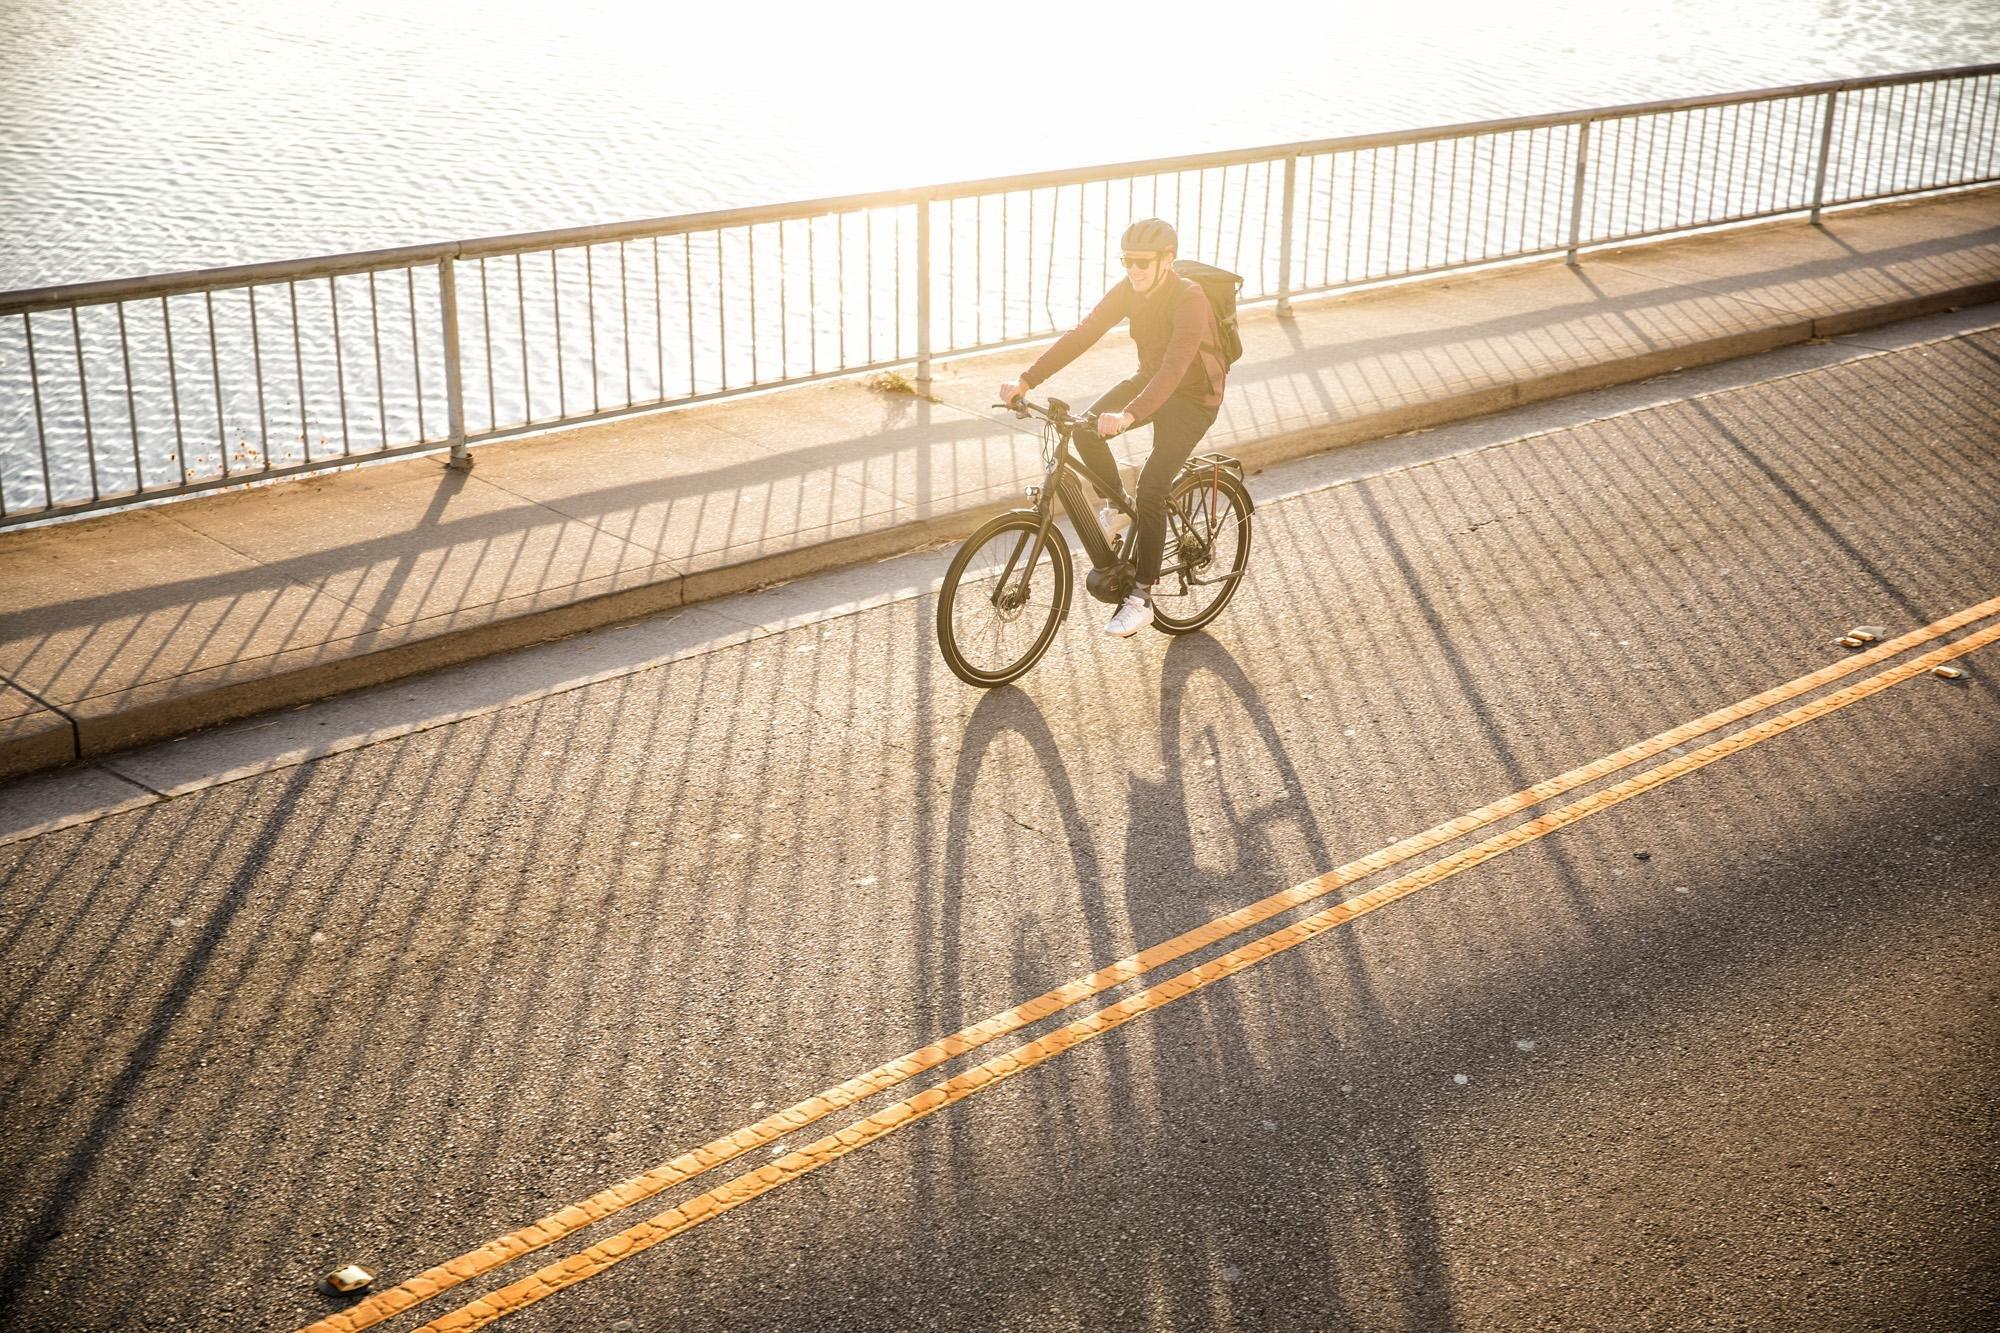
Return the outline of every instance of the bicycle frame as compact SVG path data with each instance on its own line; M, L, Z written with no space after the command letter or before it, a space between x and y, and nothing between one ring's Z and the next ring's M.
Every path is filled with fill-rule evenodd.
M1066 403L1052 398L1045 409L1022 400L1010 406L1018 415L1039 417L1056 439L1055 452L1041 484L1028 488L1038 520L1035 538L1027 549L1029 570L1036 568L1054 522L1056 501L1060 500L1089 556L1093 572L1085 584L1093 596L1114 604L1131 590L1131 559L1138 536L1136 500L1126 493L1119 477L1103 478L1070 445L1077 430L1095 429L1093 418L1071 418ZM1134 521L1116 546L1105 531L1080 484L1087 480ZM1170 502L1166 518L1177 549L1194 535L1193 516ZM1018 547L996 581L991 601L999 608L1022 552ZM1186 585L1203 585L1237 579L1241 574L1229 574L1217 579L1202 579L1177 566L1176 575ZM1219 455L1207 455L1219 481L1221 468L1234 462ZM1208 490L1209 531L1213 533L1215 483Z

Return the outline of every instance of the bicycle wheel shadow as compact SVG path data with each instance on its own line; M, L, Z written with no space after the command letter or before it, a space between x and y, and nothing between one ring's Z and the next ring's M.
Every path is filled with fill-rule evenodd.
M934 1040L1012 1001L1029 997L1127 952L1109 926L1102 863L1054 732L1033 696L1010 684L984 693L968 718L953 769L940 874L918 887L918 1029ZM1081 945L1065 922L1039 930L1028 912L1017 915L1007 946L1005 1000L989 995L982 1005L968 1005L964 955L980 943L980 926L966 927L966 901L991 902L1002 889L1011 892L1035 869L1008 849L1011 836L1045 864L1057 841L1066 850L1082 920ZM918 1213L948 1228L990 1164L982 1161L972 1117L952 1114L916 1134ZM1023 770L1033 782L1037 771L1061 826L1028 833L1006 799L983 787L982 776L1005 778ZM1034 1080L1038 1125L1079 1143L1093 1137L1061 1078ZM1128 1056L1113 1043L1108 1057L1122 1087L1132 1078ZM1078 946L1087 949L1088 965L1068 967L1066 961ZM970 1249L983 1247L985 1237L969 1233L956 1239Z
M1149 1134L1119 1137L1118 1175L1162 1181L1180 1223L1156 1233L1143 1284L1173 1327L1204 1326L1222 1309L1252 1327L1354 1326L1379 1316L1389 1292L1415 1327L1456 1325L1440 1223L1421 1145L1402 1116L1384 1109L1358 1123L1339 1090L1346 1062L1373 1063L1393 1025L1350 933L1336 930L1300 952L1270 959L1242 978L1222 981L1157 1016L1150 1057ZM1336 864L1334 850L1259 691L1224 644L1203 633L1177 637L1166 653L1160 687L1161 779L1131 776L1123 879L1131 939L1146 943L1165 939L1302 880L1302 856L1317 874ZM1266 1303L1288 1289L1301 1263L1322 1275L1304 1306ZM1272 1181L1296 1170L1317 1183L1311 1191L1280 1191L1285 1222L1274 1226ZM1280 1027L1311 1033L1316 1062L1299 1068L1296 1039L1267 1040ZM1234 703L1249 727L1219 727L1212 708ZM1267 1160L1266 1167L1229 1167L1231 1155ZM1264 925L1217 947L1225 950L1273 927ZM1171 964L1147 982L1161 982L1184 969Z

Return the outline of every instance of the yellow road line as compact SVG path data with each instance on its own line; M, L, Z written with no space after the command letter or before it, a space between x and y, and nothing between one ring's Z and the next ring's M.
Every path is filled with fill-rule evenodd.
M1531 820L1381 886L1249 942L1217 958L1026 1043L805 1146L425 1324L416 1333L468 1333L522 1309L754 1199L999 1082L1030 1070L1059 1054L1368 913L1708 765L1842 708L2000 638L2000 623L1906 663L1751 726Z
M523 1256L934 1067L1197 950L1526 809L1837 680L2000 611L1998 596L1898 637L1527 788L1115 962L720 1137L426 1271L302 1329L299 1333L359 1333L462 1283Z

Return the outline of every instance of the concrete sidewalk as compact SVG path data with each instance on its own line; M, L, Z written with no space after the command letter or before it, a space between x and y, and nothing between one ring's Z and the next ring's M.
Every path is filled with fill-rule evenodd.
M988 408L995 386L1032 358L1018 350L941 366L933 402L877 392L852 381L811 386L483 447L470 477L425 458L0 536L0 779L212 724L835 566L885 557L956 537L1018 496L1040 471L1034 436ZM1262 307L1244 314L1246 352L1211 440L1256 467L1318 450L2000 297L2000 190L1855 212L1594 254L1576 269L1556 261L1300 304L1291 322ZM1047 387L1077 403L1130 370L1129 341L1120 332Z

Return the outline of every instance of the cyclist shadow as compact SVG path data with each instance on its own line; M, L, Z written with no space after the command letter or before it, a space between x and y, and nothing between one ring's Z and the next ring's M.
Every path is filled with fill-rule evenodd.
M982 938L991 936L992 904L1016 899L1022 879L1035 873L1029 859L1044 863L1067 852L1083 928L1079 940L1065 921L1040 928L1029 911L1016 915L1007 952L1008 977L996 992L1022 1000L1122 955L1127 950L1112 932L1105 904L1102 862L1057 740L1035 699L1014 686L984 692L967 721L952 776L941 870L934 882L918 887L918 1027L935 1040L989 1014L997 984L990 978L969 987L962 968L967 955L980 956ZM948 1116L930 1133L916 1136L916 1213L945 1226L961 1216L964 1200L976 1194L982 1158L970 1116ZM1034 800L1036 811L1053 802L1059 826L1030 831L1006 798L996 801L981 779L992 762L1004 775L1023 747L1044 781L1046 800ZM1079 1145L1093 1141L1092 1127L1059 1076L1032 1080L1039 1124ZM1133 1078L1128 1051L1107 1042L1106 1061L1120 1087ZM968 988L990 998L975 1013L968 1011ZM983 1249L983 1236L956 1237L970 1252ZM1087 965L1066 965L1078 950L1087 950ZM972 928L966 925L967 901L974 903Z
M1356 1126L1339 1090L1347 1064L1375 1065L1393 1025L1348 931L1316 938L1304 952L1273 957L1244 977L1215 984L1185 1002L1189 1010L1156 1041L1174 1045L1171 1061L1152 1060L1151 1115L1160 1121L1146 1148L1121 1138L1122 1169L1160 1173L1159 1144L1172 1144L1204 1189L1188 1192L1204 1223L1162 1232L1153 1285L1172 1305L1171 1327L1211 1322L1219 1300L1246 1322L1272 1327L1296 1321L1304 1312L1260 1305L1266 1294L1283 1289L1285 1265L1308 1261L1330 1275L1307 1324L1347 1326L1380 1316L1381 1286L1403 1292L1404 1316L1424 1328L1455 1325L1440 1224L1421 1146L1401 1115L1381 1113ZM1132 777L1124 870L1131 939L1150 942L1171 937L1301 880L1297 848L1302 840L1314 873L1332 868L1331 848L1284 742L1258 692L1226 647L1204 634L1177 637L1166 653L1161 682L1161 781ZM1305 1122L1315 1143L1310 1174L1325 1185L1315 1233L1273 1246L1271 1235L1230 1236L1263 1206L1255 1171L1237 1182L1202 1168L1218 1142L1234 1138L1284 1171L1284 1148L1268 1149L1257 1127L1288 1119ZM1191 696L1238 705L1271 771L1246 804L1243 781L1211 720L1186 735ZM1324 1261L1328 1252L1352 1256L1337 1271L1378 1289L1357 1309ZM1189 959L1198 962L1276 927L1264 924ZM1190 793L1189 776L1213 773L1212 791ZM1271 1050L1256 1034L1290 1029ZM1325 1152L1327 1129L1338 1127L1338 1150ZM1234 1269L1242 1279L1217 1284L1210 1275ZM1164 981L1185 967L1171 964L1148 981ZM1196 827L1197 807L1221 816ZM1289 1050L1315 1052L1304 1068ZM1338 977L1327 974L1328 949L1337 963ZM1235 753L1243 744L1241 729L1231 733Z

